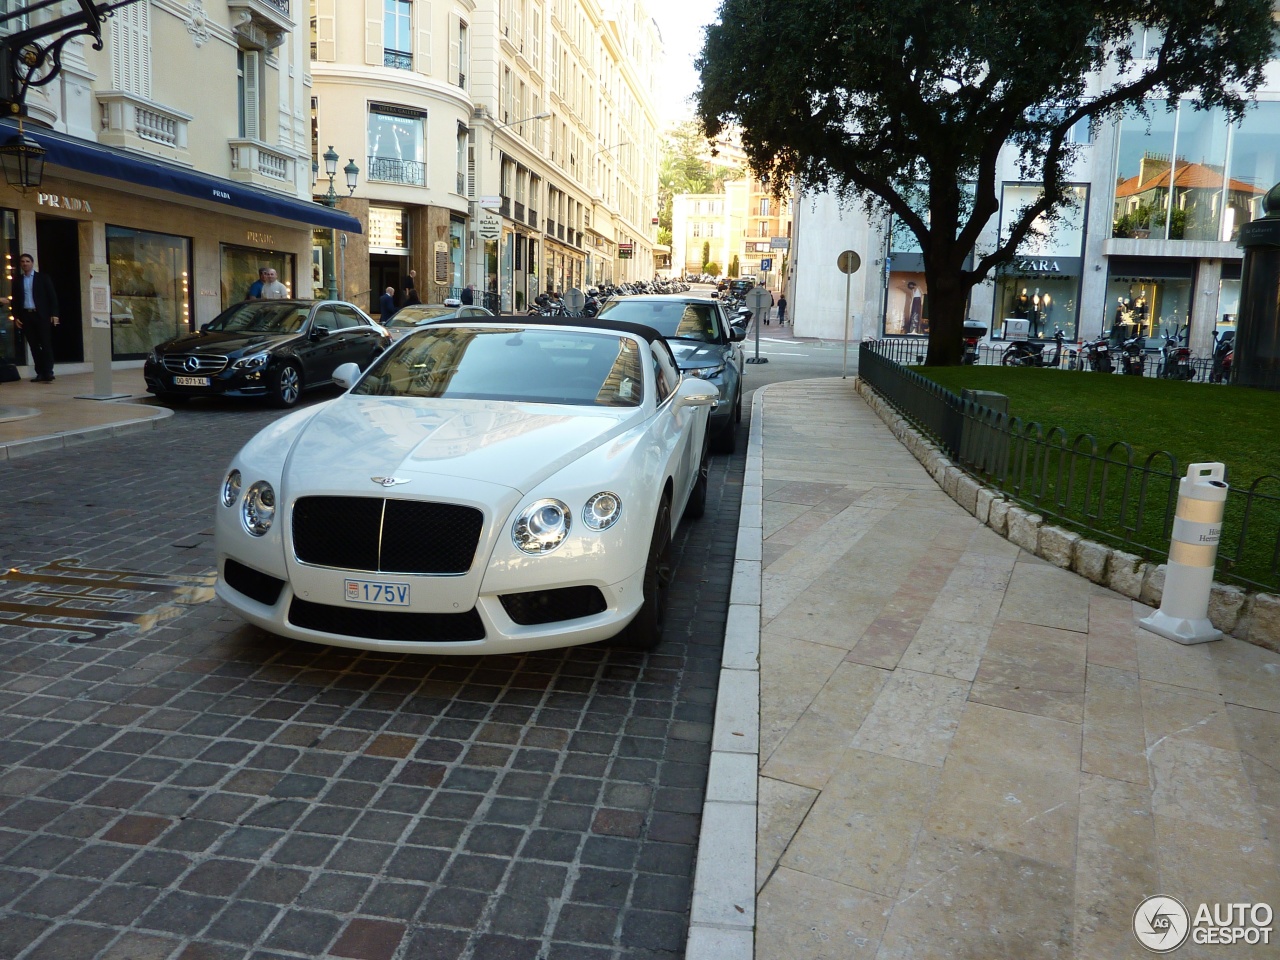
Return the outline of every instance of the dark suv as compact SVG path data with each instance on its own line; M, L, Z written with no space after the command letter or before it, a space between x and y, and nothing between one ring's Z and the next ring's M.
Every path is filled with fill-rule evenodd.
M736 444L736 425L741 420L743 355L738 343L745 338L745 329L732 326L719 300L698 296L645 295L612 300L602 308L599 318L647 325L662 334L670 346L682 371L712 382L719 390L719 400L712 410L709 426L716 449L721 452L732 453Z

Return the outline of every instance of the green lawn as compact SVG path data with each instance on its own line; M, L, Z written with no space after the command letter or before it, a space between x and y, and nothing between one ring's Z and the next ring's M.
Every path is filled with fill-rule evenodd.
M1094 436L1100 456L1117 440L1133 445L1136 465L1143 466L1149 454L1165 450L1176 458L1180 477L1190 462L1223 462L1234 491L1227 504L1218 568L1220 579L1240 579L1274 587L1280 583L1280 479L1265 480L1257 487L1262 496L1246 508L1245 497L1236 494L1264 476L1280 478L1280 393L1228 386L1044 369L977 366L914 369L957 394L964 388L996 391L1009 397L1011 415L1040 424L1046 434L1052 426L1064 429L1069 448L1082 433ZM1032 469L1025 487L1016 491L1006 482L1005 490L1078 530L1092 530L1139 553L1160 559L1169 546L1164 520L1168 483L1153 479L1146 499L1137 496L1136 477L1127 478L1123 470L1112 467L1103 483L1100 466L1078 461L1069 482L1063 460L1055 453L1039 471ZM1152 469L1168 470L1168 459L1156 458ZM1111 458L1124 460L1123 452L1114 451Z

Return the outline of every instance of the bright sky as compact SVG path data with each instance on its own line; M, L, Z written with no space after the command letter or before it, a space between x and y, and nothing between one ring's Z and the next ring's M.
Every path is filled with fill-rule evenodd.
M703 27L715 20L721 0L644 0L660 31L666 52L666 65L660 72L656 94L660 125L664 127L692 116L692 108L689 99L697 89L698 76L693 64L695 57L700 53L704 39Z

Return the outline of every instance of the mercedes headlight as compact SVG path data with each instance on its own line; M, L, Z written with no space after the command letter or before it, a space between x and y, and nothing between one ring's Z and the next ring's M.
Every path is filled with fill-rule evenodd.
M542 499L525 508L516 519L512 528L512 540L523 553L536 556L546 554L556 549L567 537L572 522L568 506L557 499Z
M276 504L275 494L271 485L264 481L258 481L249 488L244 498L242 508L242 519L246 531L256 537L264 536L269 530L274 519Z
M232 469L224 480L221 497L223 505L229 508L233 506L238 499L242 483L241 471Z
M615 524L620 517L622 504L617 494L610 492L602 491L589 498L584 507L582 518L587 527L595 531L603 531Z
M256 369L265 366L268 362L270 358L270 354L267 350L237 359L233 364L233 369Z

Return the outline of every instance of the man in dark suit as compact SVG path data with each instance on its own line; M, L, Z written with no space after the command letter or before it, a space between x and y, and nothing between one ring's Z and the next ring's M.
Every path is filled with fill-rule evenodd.
M388 285L380 299L380 312L379 319L384 322L390 319L392 315L396 312L395 295L395 288Z
M57 296L51 280L45 275L34 270L34 260L30 254L25 253L20 256L20 275L14 280L11 301L11 310L17 326L23 331L29 347L36 374L34 382L50 383L54 381L54 366L52 332L59 323Z

